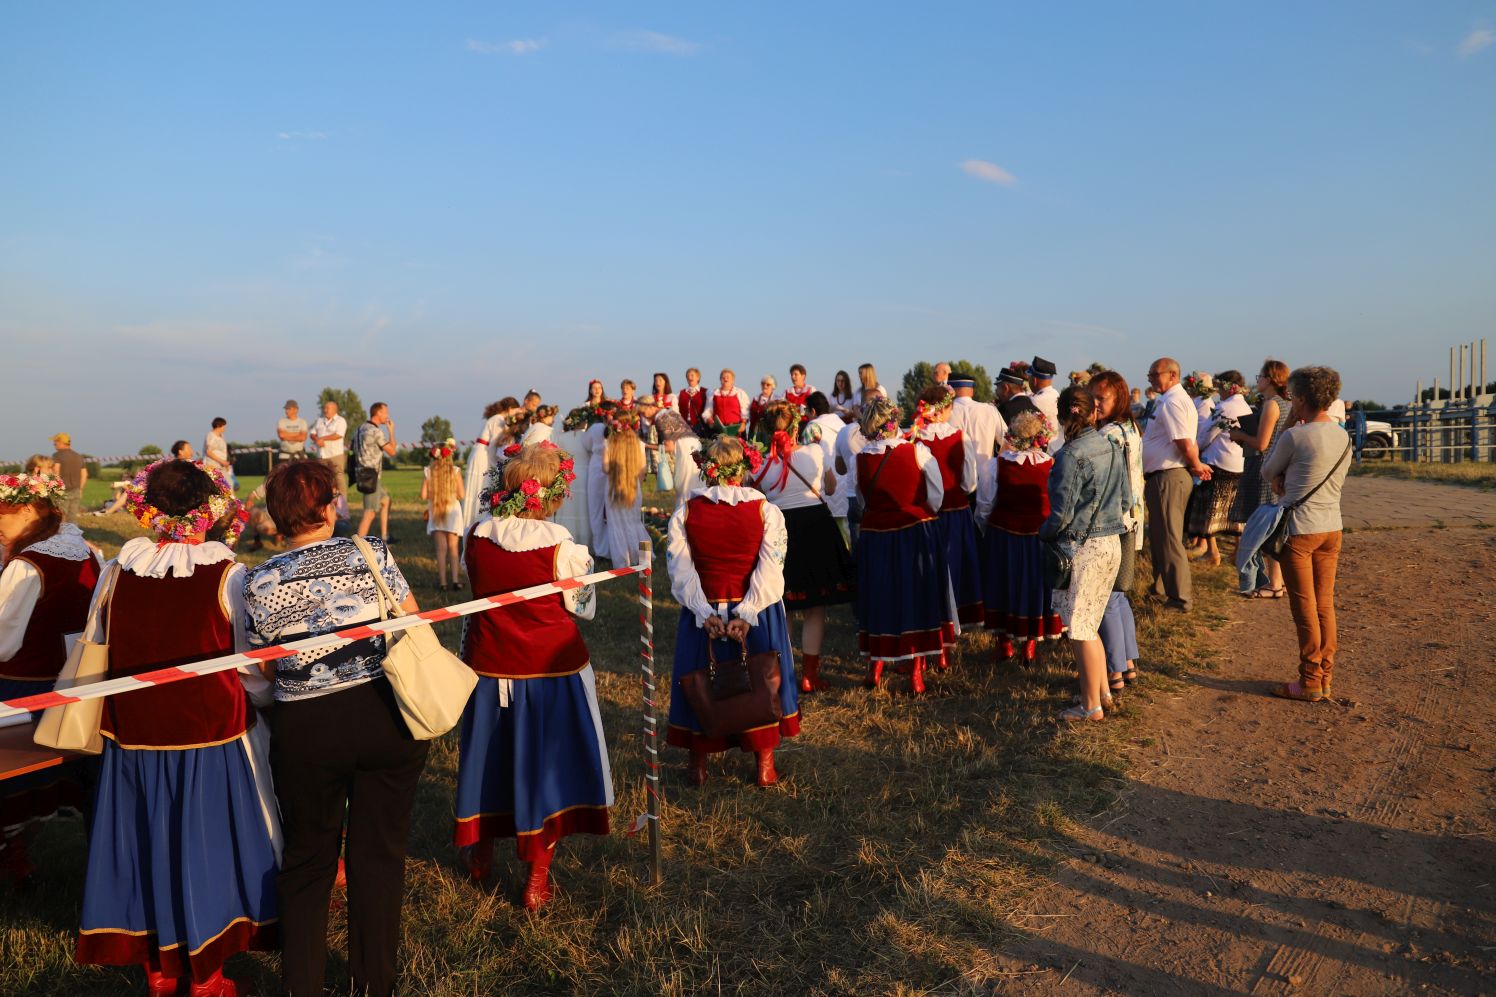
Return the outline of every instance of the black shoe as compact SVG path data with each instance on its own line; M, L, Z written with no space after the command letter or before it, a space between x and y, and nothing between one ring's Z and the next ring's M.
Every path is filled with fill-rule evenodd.
M1177 599L1169 599L1164 604L1165 609L1181 613L1188 613L1190 608L1188 603Z

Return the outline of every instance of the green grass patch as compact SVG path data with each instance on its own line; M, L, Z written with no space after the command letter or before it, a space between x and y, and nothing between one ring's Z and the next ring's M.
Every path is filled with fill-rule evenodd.
M1487 490L1496 490L1496 463L1486 462L1436 463L1414 462L1388 462L1357 463L1352 465L1351 473L1358 476L1392 478L1448 484Z

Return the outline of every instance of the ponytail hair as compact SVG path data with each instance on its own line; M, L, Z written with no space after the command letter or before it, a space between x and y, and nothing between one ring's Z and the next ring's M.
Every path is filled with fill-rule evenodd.
M1060 393L1057 410L1061 428L1067 440L1076 436L1085 429L1092 426L1096 407L1094 398L1086 386L1072 385Z

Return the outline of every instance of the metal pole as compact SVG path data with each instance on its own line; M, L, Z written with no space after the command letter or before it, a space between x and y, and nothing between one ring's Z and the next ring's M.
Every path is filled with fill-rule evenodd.
M1470 345L1470 360L1469 364L1470 370L1470 389L1469 398L1473 401L1479 392L1476 389L1476 363L1477 341L1472 341Z
M1486 394L1487 377L1486 356L1486 344L1487 340L1483 337L1480 341L1480 395Z
M1452 403L1456 398L1463 396L1465 377L1464 373L1466 348L1465 344L1460 344L1458 348L1458 371L1457 378L1451 380L1451 399Z
M1451 386L1451 400L1453 396L1452 394L1453 386L1457 383L1455 379L1455 347L1450 347L1450 367L1448 384ZM1437 390L1436 397L1437 399Z
M642 569L639 575L639 590L644 718L644 738L646 773L646 817L650 859L650 886L659 886L662 881L661 849L659 823L662 806L660 787L660 764L654 664L652 585L653 551L650 541L644 539L639 545Z

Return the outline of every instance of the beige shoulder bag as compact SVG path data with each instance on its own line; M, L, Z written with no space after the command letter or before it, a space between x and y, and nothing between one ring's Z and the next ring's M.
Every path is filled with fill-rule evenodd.
M477 674L457 656L443 647L429 624L425 623L386 637L386 656L383 663L384 673L390 682L406 724L415 740L429 740L442 736L456 726L477 683ZM405 615L379 570L373 549L363 538L355 536L352 540L364 558L374 578L379 593L381 619Z
M109 661L107 612L120 569L116 562L103 582L102 591L89 613L83 633L74 644L56 682L55 689L61 691L103 680L108 677ZM65 751L94 755L102 753L103 741L100 729L105 698L95 698L44 709L33 740L39 745ZM101 613L105 614L105 633L103 642L93 642L87 638L94 630Z

